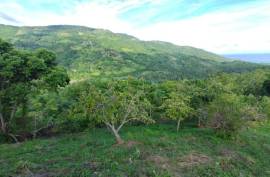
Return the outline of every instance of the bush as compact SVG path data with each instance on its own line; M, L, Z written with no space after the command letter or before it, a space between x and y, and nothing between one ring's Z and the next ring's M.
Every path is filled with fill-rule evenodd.
M262 98L261 104L262 112L266 115L268 120L270 120L270 97L266 97L266 96Z
M247 121L260 121L264 120L266 116L265 115L261 109L261 104L260 106L259 98L254 96L255 95L249 95L247 96L243 96L243 100L245 105L242 110L242 111L244 114L244 119Z
M237 135L238 131L245 125L245 120L244 118L245 114L243 110L244 106L245 107L241 98L241 97L234 94L222 94L219 96L211 102L208 108L208 124L211 128L215 129L216 133L224 137L229 137Z

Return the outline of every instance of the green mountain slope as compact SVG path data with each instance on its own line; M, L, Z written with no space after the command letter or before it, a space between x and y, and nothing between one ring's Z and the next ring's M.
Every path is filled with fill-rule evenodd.
M46 48L55 52L58 58L58 62L68 68L70 76L73 80L77 80L100 77L104 78L113 77L126 77L130 75L154 81L183 79L184 78L202 78L212 74L225 71L228 72L240 72L252 70L264 66L236 61L230 61L220 56L207 52L203 50L185 46L180 47L169 43L155 41L145 42L134 37L123 34L116 34L106 30L96 29L78 26L68 26L62 25L42 27L19 27L0 25L0 38L11 42L18 47L26 49Z

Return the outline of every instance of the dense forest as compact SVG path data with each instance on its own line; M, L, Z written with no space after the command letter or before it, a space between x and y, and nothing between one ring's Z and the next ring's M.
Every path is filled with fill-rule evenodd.
M10 39L17 47L0 39L0 143L5 143L0 148L0 162L1 166L0 175L38 176L44 174L48 176L112 176L179 176L177 174L185 172L186 176L238 176L269 176L269 163L266 158L270 149L269 134L262 134L269 130L270 104L270 69L266 66L234 61L225 61L217 56L197 49L187 49L183 52L177 47L170 44L152 42L148 43L140 42L128 36L126 38L127 49L116 45L123 35L113 35L108 32L82 28L75 35L61 31L77 29L54 26L46 28L34 28L30 35L29 28L18 29L14 27L1 28L1 35L4 28L9 28L10 36L17 32L16 38ZM71 44L86 31L90 33L87 37L95 39L95 33L102 33L111 36L113 44L105 41L103 45L113 45L105 47L95 41L85 44L97 46L84 48L82 44L70 50ZM216 158L215 152L205 149L220 146L226 147L223 153L228 157ZM177 163L175 157L181 152L196 148L193 152ZM17 143L17 152L8 150L11 146L6 143ZM144 45L144 52L122 52L129 50L139 50L140 44ZM67 158L63 161L55 159L58 153ZM55 50L56 54L45 49L37 49L50 46ZM250 144L252 137L256 138L259 143ZM38 138L54 137L51 141ZM60 41L54 35L60 35L64 38ZM49 37L54 38L55 45L48 40ZM184 52L200 52L190 55ZM76 156L67 157L76 151ZM85 69L92 66L91 72ZM39 164L51 162L45 166ZM75 71L83 74L74 75ZM234 150L227 150L231 145ZM92 161L85 162L85 157ZM45 162L40 161L39 154ZM47 32L53 29L56 33ZM58 56L59 49L63 53ZM32 39L39 36L40 40ZM160 53L163 49L168 52ZM260 124L262 130L257 129ZM19 143L26 141L26 145Z

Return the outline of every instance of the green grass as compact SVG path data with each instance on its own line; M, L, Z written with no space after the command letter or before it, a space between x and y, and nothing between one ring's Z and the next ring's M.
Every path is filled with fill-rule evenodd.
M125 127L121 133L127 144L119 146L114 144L114 140L110 133L105 129L95 129L88 132L73 134L68 134L46 139L39 139L19 144L6 144L0 145L0 176L29 176L33 175L64 176L165 176L222 176L227 177L234 176L236 177L241 176L245 177L252 176L270 176L270 124L266 124L253 126L249 129L243 130L237 140L225 140L215 136L211 130L186 127L182 129L179 133L175 133L175 125L158 125Z

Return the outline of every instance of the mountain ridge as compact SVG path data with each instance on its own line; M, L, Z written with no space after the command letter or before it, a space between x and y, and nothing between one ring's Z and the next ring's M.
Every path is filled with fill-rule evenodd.
M206 52L213 56L212 57L212 58L209 59L216 58L216 60L227 61L223 56L215 54L211 52L201 49L190 46L182 46L174 44L170 42L161 41L157 40L148 40L150 41L145 40L141 40L138 38L134 36L128 34L122 33L115 33L109 30L104 29L94 28L84 26L70 25L58 25L40 26L23 26L19 27L19 26L6 25L0 24L0 27L3 26L17 28L33 28L31 29L40 28L59 28L66 29L75 28L79 29L82 28L90 30L95 30L107 32L116 35L125 36L129 38L134 39L143 43L151 43L155 45L160 45L164 46L165 45L169 45L179 49L190 50L188 49L193 49L197 50L201 52ZM189 55L188 52L185 52L185 54ZM205 58L208 59L210 58Z
M78 80L90 78L104 78L126 77L130 75L136 77L142 77L148 80L154 81L202 78L206 77L209 75L221 72L241 72L253 70L263 66L250 63L237 61L231 61L226 59L222 56L189 46L178 46L171 43L159 41L142 41L135 37L126 34L118 33L114 33L108 30L91 28L82 26L70 25L62 25L40 26L29 27L25 26L21 27L5 25L0 25L0 37L12 43L17 47L24 49L31 50L39 48L45 48L56 53L58 62L62 65L68 68L72 80Z

